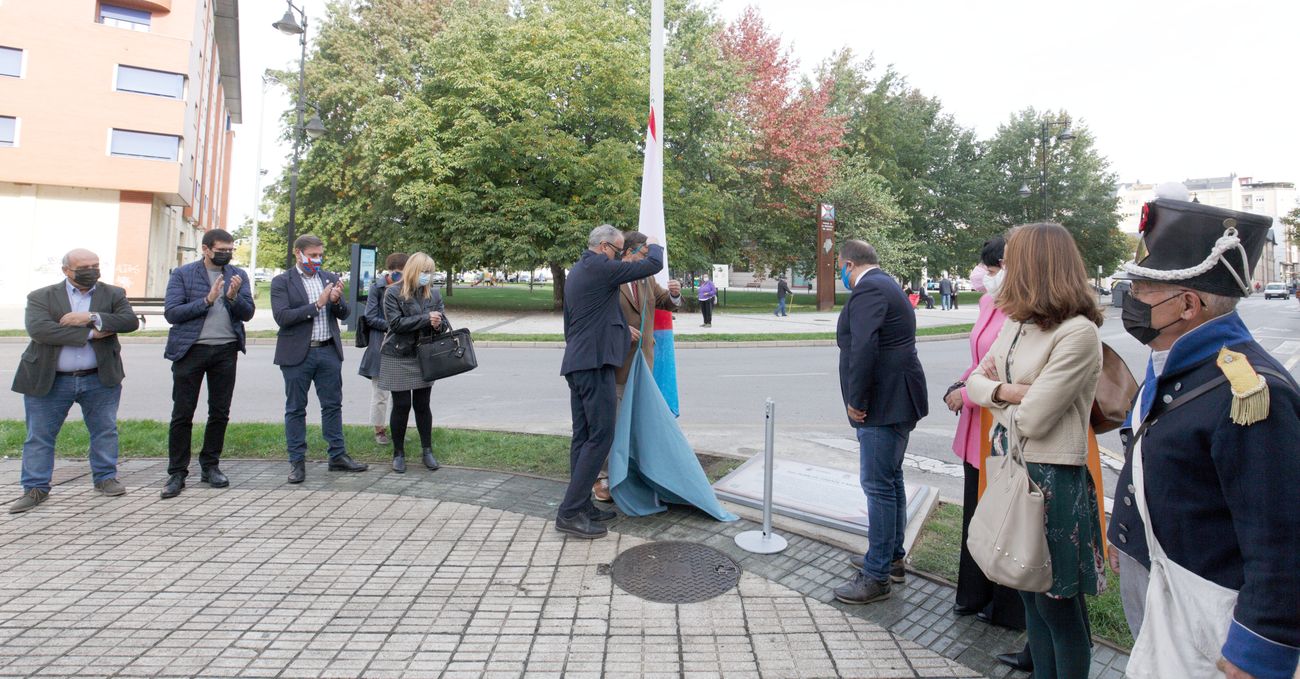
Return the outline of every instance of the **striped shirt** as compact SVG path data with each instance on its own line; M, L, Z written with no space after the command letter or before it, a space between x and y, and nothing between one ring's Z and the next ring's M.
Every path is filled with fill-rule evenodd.
M329 303L313 318L312 341L326 341L332 339L328 323L329 313ZM310 302L314 305L324 291L324 284L320 273L309 275L303 272L301 267L298 267Z

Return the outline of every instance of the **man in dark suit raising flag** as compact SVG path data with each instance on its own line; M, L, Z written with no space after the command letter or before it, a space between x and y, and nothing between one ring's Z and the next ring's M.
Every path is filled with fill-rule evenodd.
M840 349L839 374L843 399L851 426L855 428L860 445L861 484L868 498L869 548L854 579L835 589L835 597L843 603L864 604L889 597L892 583L904 581L903 540L906 523L906 500L902 464L908 440L917 422L928 414L926 381L915 347L915 315L911 304L897 282L880 268L875 249L862 240L846 241L839 253L842 281L851 292L837 323L837 344Z
M566 345L561 370L570 388L573 431L571 443L570 482L557 513L556 528L561 532L588 539L603 537L608 531L597 522L614 518L614 512L597 509L591 500L591 489L612 445L616 413L616 370L623 364L630 341L630 334L618 303L619 286L656 274L663 267L663 251L653 236L648 240L649 250L644 260L637 262L622 262L624 239L622 232L610 225L602 225L590 232L588 246L567 277L564 290L564 330Z

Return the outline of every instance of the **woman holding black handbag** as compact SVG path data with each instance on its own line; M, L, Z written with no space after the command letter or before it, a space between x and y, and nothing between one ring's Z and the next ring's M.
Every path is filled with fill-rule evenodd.
M423 464L432 471L440 466L433 454L431 442L432 418L430 400L432 383L423 379L417 354L417 346L432 339L447 328L442 297L432 284L434 262L426 253L418 252L409 257L402 272L400 283L389 286L384 295L383 307L388 329L381 350L379 388L392 392L392 408L389 425L393 447L393 471L404 474L406 468L404 445L409 412L414 408L416 425L421 443Z

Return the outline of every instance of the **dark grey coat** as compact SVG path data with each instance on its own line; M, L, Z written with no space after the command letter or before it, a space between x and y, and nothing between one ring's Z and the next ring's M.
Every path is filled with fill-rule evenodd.
M374 281L369 289L363 316L370 330L369 335L369 342L361 359L358 374L371 379L378 378L380 370L380 351L388 326L383 309L383 302L384 294L387 288L386 277L381 276Z

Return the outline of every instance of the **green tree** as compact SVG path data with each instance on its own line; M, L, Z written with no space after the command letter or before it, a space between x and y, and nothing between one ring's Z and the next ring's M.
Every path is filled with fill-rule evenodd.
M923 264L922 248L908 234L905 223L906 215L893 198L885 181L870 168L869 160L862 156L855 156L848 159L837 168L831 188L826 193L826 200L836 206L837 235L840 240L862 239L875 247L880 258L882 268L895 275L906 275L919 270ZM812 271L801 271L806 275Z
M908 256L908 269L895 269L898 274L918 278L923 265L932 269L962 269L970 264L986 235L987 217L980 202L980 145L972 130L960 126L951 115L944 112L940 101L909 86L905 78L891 67L876 77L871 58L859 59L848 49L837 52L819 66L818 74L835 82L831 111L847 118L842 157L863 159L869 169L881 177L903 211L905 250L924 259Z
M982 170L984 178L982 202L993 223L1002 228L1025 222L1046 220L1060 223L1072 233L1090 273L1098 266L1108 273L1131 254L1126 241L1119 229L1118 199L1115 194L1116 176L1109 169L1109 162L1096 151L1094 135L1085 124L1071 125L1072 140L1059 140L1049 135L1058 134L1069 117L1066 112L1043 112L1027 109L1012 116L988 143ZM1041 124L1048 123L1049 138L1044 149ZM1028 197L1020 196L1020 188L1027 185L1031 191ZM1046 158L1045 182L1040 182L1045 154ZM1047 191L1046 213L1044 209L1043 183Z

